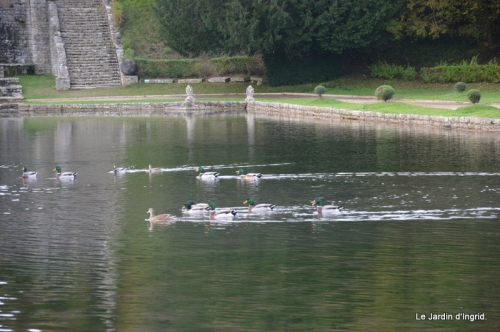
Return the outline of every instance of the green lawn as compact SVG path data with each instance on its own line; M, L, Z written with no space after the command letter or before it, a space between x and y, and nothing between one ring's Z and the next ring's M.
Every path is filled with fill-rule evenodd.
M183 98L168 97L168 95L185 94L185 84L149 84L141 83L123 87L60 91L55 90L55 80L53 76L27 76L20 76L20 83L23 87L23 95L28 103L33 99L54 99L100 97L113 97L106 101L80 101L71 103L118 103L182 101ZM474 116L496 118L500 117L500 109L486 105L492 103L500 103L500 84L468 84L467 90L474 88L480 90L482 95L480 104L463 107L457 110L437 109L411 105L395 101L390 101L386 103L360 104L346 103L330 98L284 98L277 96L275 98L259 97L258 100L318 106L332 107L390 113L424 114L446 116ZM383 84L390 84L396 91L394 98L413 99L459 101L468 102L466 93L459 93L454 90L454 84L437 84L391 80L387 80L359 77L346 77L329 82L319 83L327 87L327 94L366 96L373 96L376 88ZM249 82L220 84L204 82L192 85L195 94L223 94L244 93ZM307 84L294 86L272 87L265 85L254 85L255 93L313 93L316 84ZM214 96L210 98L196 98L200 100L228 100L241 101L243 98L231 98L227 96ZM154 95L166 96L160 99L146 98ZM141 99L133 99L133 96L141 96ZM69 102L49 102L52 104ZM120 99L121 96L127 96L127 99Z

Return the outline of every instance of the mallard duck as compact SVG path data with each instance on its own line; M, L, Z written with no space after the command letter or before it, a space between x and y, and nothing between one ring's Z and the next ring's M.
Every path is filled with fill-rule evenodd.
M211 201L207 204L210 205L205 209L210 212L209 213L209 217L211 220L228 219L232 219L238 213L234 210L230 209L223 209L215 210L216 206L215 202Z
M248 208L248 212L251 213L262 213L271 212L275 208L275 204L261 204L255 205L255 203L254 198L251 197L246 199L243 203L244 204L249 204Z
M149 164L149 172L152 173L158 173L162 172L162 169L158 167L154 168L150 165L152 164Z
M65 172L63 173L60 166L57 166L52 170L56 172L56 178L59 180L74 180L76 177L77 173L75 172Z
M174 220L176 218L175 217L169 214L165 214L155 215L154 209L153 208L149 208L149 210L145 213L149 213L150 217L149 218L149 222L154 223L169 222Z
M190 200L186 202L182 208L183 213L188 214L202 214L207 212L206 208L209 206L207 203L201 203L195 204L194 200Z
M25 165L22 169L23 172L22 177L22 178L27 179L32 179L36 178L37 174L37 172L35 171L28 171L26 166Z
M199 172L199 175L197 175L201 178L216 178L221 174L218 172L205 172L204 168L200 166L196 170L196 172Z
M122 174L126 172L127 168L123 167L117 167L116 164L113 165L114 169L114 174Z
M317 207L317 212L320 214L333 213L337 213L341 211L342 211L343 207L341 206L327 205L323 205L323 199L319 197L310 202L312 205L316 205Z
M257 179L262 177L262 174L260 173L246 173L244 169L242 168L241 168L235 172L239 175L244 179Z

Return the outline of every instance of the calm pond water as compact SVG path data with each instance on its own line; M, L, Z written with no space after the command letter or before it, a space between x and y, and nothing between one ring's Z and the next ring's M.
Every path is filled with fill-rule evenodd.
M301 120L285 117L238 113L225 115L140 118L46 118L0 119L0 331L500 331L500 138L498 134L347 122ZM234 220L212 221L205 215L184 217L180 208L189 198L197 202L215 201L218 207L230 207L238 211ZM345 207L341 213L318 214L310 201L317 197ZM256 203L276 203L275 211L262 215L249 213L243 201L254 196ZM148 223L147 209L175 215L178 219L166 225ZM52 170L56 165L79 174L74 181L59 181ZM195 177L198 165L221 174L217 180L205 180ZM238 169L265 174L258 180L242 180L234 173ZM21 179L23 165L38 172L36 179ZM112 171L114 163L130 168L116 177ZM160 174L149 174L148 165L163 168Z

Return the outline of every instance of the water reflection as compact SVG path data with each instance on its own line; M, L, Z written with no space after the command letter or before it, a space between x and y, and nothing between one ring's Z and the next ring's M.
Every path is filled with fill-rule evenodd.
M498 250L500 138L496 134L341 121L318 121L261 114L196 115L150 118L51 118L0 119L0 295L0 329L16 331L29 329L87 331L231 330L254 331L355 330L402 330L469 331L472 325L459 321L437 322L415 322L415 312L484 312L488 320L473 323L476 330L497 332L500 308L496 295L500 289ZM238 211L232 220L210 220L207 214L183 215L180 207L190 198L197 202L217 201L217 205ZM317 196L344 206L344 211L331 215L319 214L309 202ZM277 205L271 213L253 214L243 202L250 197ZM144 212L149 208L176 216L176 220L164 225L149 223ZM78 172L77 181L57 182L51 169L58 164ZM222 174L215 180L201 180L194 171L199 164ZM36 182L20 178L19 169L25 164L39 172ZM234 172L242 167L249 172L263 172L262 179L244 180ZM128 167L124 174L113 174L114 163ZM162 168L161 174L149 174L148 164Z

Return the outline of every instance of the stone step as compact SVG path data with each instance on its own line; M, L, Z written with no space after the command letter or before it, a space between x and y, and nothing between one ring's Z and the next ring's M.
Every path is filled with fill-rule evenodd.
M76 89L90 88L100 86L121 86L121 80L118 61L110 32L106 11L101 0L55 0L58 10L60 30L65 43L68 71L70 79L70 88Z

